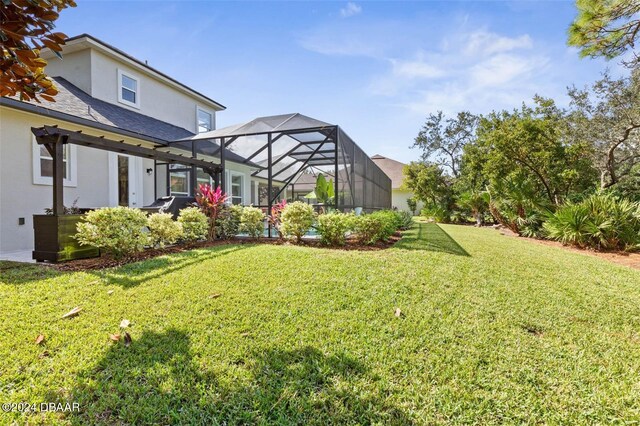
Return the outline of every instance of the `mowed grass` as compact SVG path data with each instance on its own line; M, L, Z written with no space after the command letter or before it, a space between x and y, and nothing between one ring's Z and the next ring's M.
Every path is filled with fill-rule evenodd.
M62 273L38 266L18 267L3 263L0 291L0 402L79 402L80 413L0 413L0 423L68 424L600 424L640 422L640 272L591 257L499 235L495 230L419 223L394 248L383 251L359 252L270 245L230 245L166 256L112 270L90 273ZM121 319L130 319L131 346L110 342L108 335L118 332ZM61 320L61 316L77 305L84 309L76 318ZM40 333L47 337L41 346L33 342Z

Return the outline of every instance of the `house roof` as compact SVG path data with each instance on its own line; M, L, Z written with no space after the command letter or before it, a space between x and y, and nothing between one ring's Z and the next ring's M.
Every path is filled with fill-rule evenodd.
M11 98L2 98L2 103L19 108L23 106L30 106L33 111L44 115L49 115L53 112L58 113L57 118L105 130L112 128L125 131L128 135L150 141L159 145L168 145L168 141L184 138L195 135L188 130L116 105L94 98L61 77L52 77L59 91L55 98L56 102L43 101L40 103L19 101ZM228 150L224 153L228 161L243 163L245 158Z
M44 102L40 105L53 110L100 123L144 134L165 141L183 138L193 135L189 130L176 126L146 115L94 98L66 80L61 77L53 77L59 92L55 98L57 102Z
M371 158L376 165L391 179L392 183L392 189L400 189L402 185L404 178L403 169L406 164L377 154Z
M97 48L108 55L125 59L134 63L140 68L182 90L186 91L199 98L214 105L217 109L222 110L226 109L225 106L156 69L148 65L146 61L142 61L111 45L89 34L84 33L79 35L67 38L66 43L63 47L63 53L72 51L87 47L87 45ZM42 56L45 58L54 57L54 53L47 49L43 49Z

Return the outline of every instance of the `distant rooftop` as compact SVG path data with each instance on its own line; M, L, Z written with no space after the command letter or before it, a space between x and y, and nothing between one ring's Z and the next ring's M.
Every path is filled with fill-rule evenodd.
M406 164L383 156L378 154L371 157L371 158L376 165L392 180L392 189L397 189L401 188L404 178L403 169Z

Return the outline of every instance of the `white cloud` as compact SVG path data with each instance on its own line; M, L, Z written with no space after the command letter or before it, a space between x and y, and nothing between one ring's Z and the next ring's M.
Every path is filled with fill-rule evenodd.
M393 74L400 77L405 77L410 79L421 78L432 79L441 77L445 75L445 71L434 64L426 62L422 59L405 61L392 59L391 61L393 65Z
M340 16L343 18L347 18L361 13L362 11L362 7L352 2L348 2L346 6L345 7L340 9Z
M373 77L368 89L371 95L394 98L395 104L417 114L422 115L439 110L452 113L465 109L481 113L489 105L493 108L512 108L529 99L537 92L542 92L541 76L549 69L550 58L543 54L531 54L530 50L533 46L533 41L529 35L509 37L482 30L460 34L446 35L432 43L434 50L425 52L421 50L410 59L399 58L390 60L391 66L385 74Z
M484 88L493 87L497 88L514 82L517 80L529 79L534 71L538 72L544 69L548 63L548 59L543 57L530 57L518 55L506 54L498 54L472 66L468 71L471 84Z
M433 23L427 31L423 21L420 30L404 21L382 20L373 25L369 22L348 23L339 22L330 27L319 27L298 40L304 48L326 55L351 56L355 66L363 67L365 82L363 90L377 102L395 106L420 116L440 110L450 113L465 110L481 113L493 109L516 108L537 93L553 96L563 92L565 84L557 85L557 75L551 66L550 52L542 46L534 51L534 39L528 34L507 35L490 31L465 16L452 23ZM356 62L366 57L368 62Z
M469 35L466 48L465 49L465 53L469 55L486 54L493 54L511 51L521 49L530 49L534 46L531 37L527 34L514 38L507 37L484 31L478 31Z

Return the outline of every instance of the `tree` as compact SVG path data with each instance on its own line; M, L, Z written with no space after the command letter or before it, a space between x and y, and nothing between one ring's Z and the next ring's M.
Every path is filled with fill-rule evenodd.
M437 209L441 212L443 221L447 221L453 207L454 203L451 178L445 174L441 168L436 164L420 162L412 162L403 168L404 177L403 186L413 192L416 199L423 202L428 209Z
M421 148L423 152L422 159L426 162L431 162L449 169L451 173L454 177L458 177L460 173L460 162L464 146L474 140L475 130L479 118L467 111L459 112L455 118L445 119L441 110L435 114L430 114L415 140L413 147Z
M572 110L569 118L572 137L579 141L586 141L594 147L595 164L600 173L600 187L604 190L632 177L634 167L640 164L640 65L631 71L631 76L613 80L607 73L590 88L579 90L574 87L569 89Z
M40 101L38 97L50 101L55 101L54 97L58 92L52 80L43 71L48 62L40 57L40 50L46 47L60 57L61 46L65 44L66 35L60 32L53 32L60 11L68 7L75 7L76 3L72 0L2 0L2 7L0 11L2 26L0 30L0 38L2 42L2 58L0 62L0 96L14 96L19 94L21 99Z
M466 172L475 175L482 175L493 187L498 181L510 178L517 174L536 188L536 193L551 205L559 205L574 192L580 192L593 186L596 172L591 163L591 152L589 144L584 142L569 142L567 138L565 112L557 108L552 100L536 97L534 109L523 104L522 109L511 112L493 112L480 120L477 136L477 143L465 150L464 162L474 166L475 170L468 166Z
M576 6L579 12L569 29L569 44L581 48L580 56L603 56L609 59L622 55L629 49L634 49L636 41L640 35L640 0L576 0ZM634 51L634 59L630 63L639 63L640 59Z

